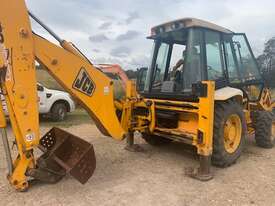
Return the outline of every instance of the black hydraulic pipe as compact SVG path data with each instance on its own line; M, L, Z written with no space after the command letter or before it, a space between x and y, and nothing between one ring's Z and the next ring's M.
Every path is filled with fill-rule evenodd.
M62 47L62 43L65 41L60 37L52 30L37 17L31 12L29 10L28 13L33 20L35 21L43 28L58 41ZM87 62L91 64L92 65L93 65L92 63L76 46L72 44L72 45L77 51L81 55L87 60Z
M50 34L61 44L63 42L62 38L61 38L52 30L37 17L31 12L29 10L28 13L33 20L35 21L46 30Z

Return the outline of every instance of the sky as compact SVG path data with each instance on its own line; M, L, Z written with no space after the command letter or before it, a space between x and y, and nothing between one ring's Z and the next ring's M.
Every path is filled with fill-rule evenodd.
M26 0L28 8L31 11L60 36L64 39L72 42L79 47L84 54L94 63L116 63L121 65L125 70L138 68L144 66L148 66L152 47L152 41L145 38L150 35L150 27L169 21L186 17L193 17L203 19L225 27L235 32L246 33L255 55L260 55L264 47L264 43L270 38L275 36L275 10L274 8L275 2L272 0L171 0L66 0ZM33 30L43 36L48 37L44 30L33 23Z

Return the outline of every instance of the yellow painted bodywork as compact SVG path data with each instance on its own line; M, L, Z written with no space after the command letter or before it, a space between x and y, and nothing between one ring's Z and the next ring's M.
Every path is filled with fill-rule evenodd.
M2 42L1 47L5 62L3 67L1 67L1 89L4 94L10 116L10 120L18 149L18 156L14 164L14 170L12 175L8 177L11 183L16 189L23 190L29 186L25 174L26 168L31 168L34 164L34 160L32 154L32 149L38 145L40 136L39 131L38 106L37 102L38 100L36 88L36 78L34 58L34 53L32 33L26 7L24 1L11 0L9 1L2 1L1 4L0 21L2 29Z
M82 58L57 46L46 40L36 35L33 35L35 56L38 62L44 65L48 71L64 89L72 95L87 111L91 116L102 133L108 136L110 136L118 140L124 139L125 131L121 126L116 116L113 93L113 82L102 72L94 67ZM91 97L73 88L74 82L79 72L83 67L91 78L95 85L95 89Z
M120 123L116 115L116 110L113 95L113 82L99 70L93 67L70 43L63 41L60 47L32 33L30 22L25 3L23 0L10 0L1 2L0 22L1 24L1 49L0 67L1 89L4 94L8 109L10 119L18 150L18 155L13 164L13 170L12 175L8 178L13 186L19 190L25 190L28 186L27 178L25 174L28 168L35 168L35 160L33 156L33 149L37 148L40 137L39 130L38 99L36 85L35 59L46 67L49 73L87 110L102 133L115 139L122 140L126 135L128 128L123 128ZM89 96L75 89L73 85L78 75L81 70L85 70L92 80L95 86L93 93Z
M4 105L0 104L0 128L6 128L7 126L6 118L4 113L3 106Z
M207 84L208 88L207 93L207 97L205 97L199 98L199 118L198 129L203 132L203 140L204 140L202 144L198 144L198 153L205 156L211 155L213 150L213 132L214 112L214 103L215 83L213 82L204 82Z
M187 132L193 135L194 136L196 136L198 132L197 130L198 128L198 113L185 112L181 114L180 115L178 125L178 129L183 132Z
M39 125L35 70L35 60L44 65L47 70L65 90L71 94L88 112L102 133L117 140L122 140L130 133L137 131L142 133L159 134L181 141L186 140L196 147L199 155L210 156L213 150L213 135L215 83L210 81L201 82L207 85L207 93L205 97L199 97L197 102L191 102L157 99L144 99L137 94L134 82L127 82L125 99L120 102L114 100L114 86L112 80L91 64L69 43L65 40L58 46L39 36L32 33L26 6L23 0L1 1L0 21L2 29L0 34L4 39L0 45L0 71L1 89L5 95L12 127L18 149L18 155L13 164L14 169L12 175L8 177L12 185L19 190L25 190L28 186L26 171L30 168L34 168L36 164L32 151L39 145ZM157 122L157 110L173 111L179 113L179 120L176 128L158 127ZM86 72L95 86L93 91L89 96L74 87L75 82L82 71ZM252 106L265 108L270 106L268 90L258 104L250 105L245 113L247 122L251 124L250 110ZM0 106L0 127L6 127L3 112ZM117 110L121 111L121 118L117 117ZM137 112L144 109L144 114Z
M155 110L175 111L180 113L180 115L177 128L167 129L169 128L159 128L156 124L157 120L155 114L152 118L152 122L154 122L154 127L150 130L152 134L163 135L168 138L171 136L173 136L180 141L184 141L184 138L190 140L192 145L196 146L198 150L198 154L205 156L208 156L212 154L213 146L213 135L214 103L214 99L215 83L210 81L202 82L207 85L207 93L206 97L200 97L198 102L188 102L167 100L155 99L150 99L154 104ZM198 138L199 130L202 134L202 143ZM149 101L149 99L146 100Z

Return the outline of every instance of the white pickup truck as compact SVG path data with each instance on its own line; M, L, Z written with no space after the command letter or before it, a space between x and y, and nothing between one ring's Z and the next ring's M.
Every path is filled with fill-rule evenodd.
M68 112L73 112L75 109L75 104L70 95L66 92L46 88L46 87L39 83L37 83L37 87L39 102L39 114L45 115L49 115L54 121L60 121L64 120ZM3 96L1 96L3 108L6 115L8 115L8 113L6 103Z

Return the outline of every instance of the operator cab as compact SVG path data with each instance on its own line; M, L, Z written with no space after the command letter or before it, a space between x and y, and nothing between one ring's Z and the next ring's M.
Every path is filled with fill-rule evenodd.
M234 33L227 29L211 23L202 20L191 18L186 18L180 20L174 21L154 27L151 31L151 36L147 38L154 40L151 65L147 70L141 69L138 82L143 87L139 87L140 93L147 98L184 99L189 96L192 96L192 85L205 80L212 80L216 82L217 89L229 86L237 87L247 92L250 99L256 101L259 97L263 82L255 59L245 34ZM247 88L252 85L257 87L252 96Z

